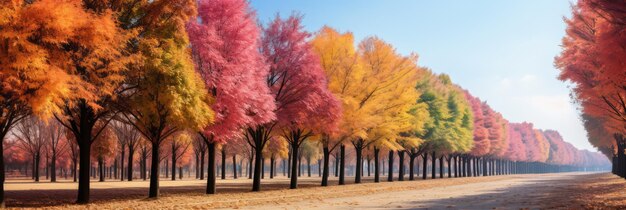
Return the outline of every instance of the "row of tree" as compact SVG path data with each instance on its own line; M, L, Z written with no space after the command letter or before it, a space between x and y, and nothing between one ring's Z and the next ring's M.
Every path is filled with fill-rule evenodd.
M568 167L556 167L560 166L584 167L590 170L603 164L595 161L602 160L602 157L588 157L584 155L600 155L596 153L580 153L568 143L564 142L556 131L546 131L542 134L551 145L545 165L516 165L516 161L491 159L486 161L486 155L468 154L472 156L458 157L451 155L438 157L429 163L427 154L415 156L403 149L389 153L383 152L378 163L382 168L382 174L385 175L385 163L389 163L388 171L399 173L397 180L404 180L404 174L409 175L409 180L414 180L414 175L419 173L419 159L427 161L422 170L430 170L429 164L439 165L439 177L444 176L444 168L451 178L453 172L474 176L495 173L519 173L539 169L537 172L546 171L569 171ZM77 149L74 140L59 132L63 128L57 123L53 122L46 124L34 118L29 118L19 123L14 133L17 138L5 140L5 152L12 155L5 159L8 173L13 176L31 176L35 181L39 181L41 166L45 171L46 178L55 183L57 174L77 181ZM142 173L148 171L151 165L144 164L150 155L148 142L138 137L138 132L128 125L114 122L111 126L115 132L115 136L108 133L92 145L92 157L91 176L103 181L107 178L132 181L135 176L144 180L148 178ZM206 155L206 146L201 138L192 141L184 132L174 138L167 139L162 151L160 164L165 167L159 172L160 176L177 180L195 173L196 179L204 180ZM271 180L280 170L284 177L291 166L288 165L290 158L297 158L298 164L298 177L305 167L307 175L311 177L311 164L321 177L322 163L322 149L319 141L305 141L299 149L297 157L292 157L285 140L272 140L264 150L261 170L262 179L267 171ZM227 171L231 177L235 178L250 174L249 166L253 156L248 148L240 146L246 142L231 142L220 145L218 155L221 159L221 163L216 174L225 180ZM374 152L372 148L368 148L363 151L362 160L363 165L361 174L371 176L373 170ZM348 174L355 175L355 153L353 149L347 149L345 157L347 164ZM340 153L333 153L334 159L329 165L336 177ZM461 172L456 172L457 158L466 158L470 167L457 169ZM518 158L527 154L525 149L510 156ZM475 137L480 137L479 127L475 127ZM400 162L393 161L397 152ZM387 180L391 182L394 178L392 173ZM408 166L403 159L409 158ZM478 140L472 150L476 151ZM426 179L426 173L422 173L423 179ZM135 155L137 149L140 155ZM585 164L576 166L579 162ZM484 144L481 148L488 148ZM192 160L194 154L196 159Z
M302 16L295 14L285 19L278 17L260 27L252 10L245 0L121 0L99 1L73 0L11 0L0 3L0 140L14 135L18 142L50 141L50 132L26 131L30 129L45 129L58 122L56 134L65 133L77 155L71 158L78 167L78 203L88 203L92 158L97 159L102 174L110 154L119 153L122 160L128 151L129 166L138 147L141 151L141 175L147 179L146 169L149 165L150 197L158 197L160 164L169 150L173 169L190 144L202 157L207 154L207 194L215 193L216 155L221 148L231 147L249 155L253 191L260 191L264 160L269 156L272 169L276 158L287 151L292 189L297 187L298 158L305 142L315 142L321 146L323 163L322 186L328 185L330 154L337 151L339 184L345 184L346 146L353 145L355 163L355 183L361 183L364 152L372 151L375 181L379 181L381 151L388 152L389 167L393 167L395 153L399 158L399 167L404 167L404 157L408 157L411 172L416 157L421 156L425 167L429 156L434 178L437 159L441 177L446 159L449 177L455 167L455 175L503 174L514 172L548 172L553 165L590 166L604 162L563 142L557 132L535 130L530 123L510 124L497 112L453 83L446 74L439 75L417 65L418 54L400 55L391 45L376 37L368 37L356 44L351 32L341 33L326 26L314 35L304 30L301 23ZM34 149L32 155L37 165L42 154ZM0 162L0 181L4 182L4 162ZM4 201L4 185L0 185L0 198ZM401 168L398 175L402 181L405 169ZM204 158L196 158L202 170ZM38 147L54 148L49 142ZM133 167L127 167L131 175Z
M613 173L626 178L626 156L624 152L626 148L626 98L626 65L623 60L626 56L626 6L624 2L604 0L579 0L577 4L572 7L572 17L566 20L567 26L566 35L563 39L562 52L555 60L555 64L560 70L560 79L574 84L571 90L571 95L575 102L580 105L584 122L588 135L589 142L603 152L613 162Z

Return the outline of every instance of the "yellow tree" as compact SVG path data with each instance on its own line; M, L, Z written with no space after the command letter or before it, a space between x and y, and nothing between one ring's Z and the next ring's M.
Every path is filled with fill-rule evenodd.
M185 23L196 14L196 2L192 0L163 0L151 2L143 2L145 11L149 15L142 16L140 20L143 30L137 41L136 49L141 55L140 62L128 73L125 85L126 89L121 96L125 100L119 100L119 104L123 110L122 114L127 122L135 126L140 133L151 143L151 165L149 197L154 198L159 196L159 178L160 146L164 140L181 130L188 129L197 131L208 125L213 120L213 113L209 105L211 100L206 91L203 82L195 71L189 49L189 42L185 28Z
M358 51L354 49L354 39L352 34L348 32L342 34L329 27L323 27L312 42L329 81L329 89L341 100L344 113L340 124L338 133L333 136L322 138L325 165L327 165L328 153L338 145L342 157L345 150L344 141L349 140L355 148L357 165L355 182L360 184L361 172L361 158L363 149L373 145L394 145L394 149L397 144L388 142L395 142L400 133L409 129L411 116L409 112L418 95L414 87L417 82L419 69L416 64L417 59L416 55L405 56L399 55L391 45L375 37L369 37L360 43ZM344 158L341 159L339 184L344 184ZM327 172L324 172L322 185L326 184ZM375 153L379 150L375 148Z
M357 102L351 95L358 90L358 80L362 75L361 69L358 62L358 57L354 45L354 38L351 32L347 32L342 34L329 27L325 26L319 31L311 42L313 49L318 55L320 62L328 80L328 89L341 101L343 109L343 116L340 121L339 128L335 133L324 135L320 139L323 152L323 172L321 186L328 186L329 166L330 153L338 147L340 147L342 151L345 150L344 141L348 137L356 135L356 129L362 121L357 120L356 112ZM343 166L344 162L342 161L340 184L343 184Z
M352 136L350 140L356 151L356 165L355 183L361 183L362 150L381 141L395 142L400 133L409 129L411 116L408 112L418 96L415 86L418 80L417 55L403 56L397 53L391 45L375 37L368 37L359 44L359 54L363 75L359 82L361 86L355 96L358 102L357 112L362 116L361 120L367 121L358 133L365 133L365 136Z

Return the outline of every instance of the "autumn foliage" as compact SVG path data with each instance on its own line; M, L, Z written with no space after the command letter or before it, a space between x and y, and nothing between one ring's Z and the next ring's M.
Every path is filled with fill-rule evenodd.
M626 51L622 46L626 39L626 28L624 22L626 18L625 6L622 2L603 0L581 0L572 7L572 17L564 20L567 24L566 34L562 42L562 52L555 60L555 64L560 70L559 79L575 84L571 89L573 98L581 107L582 115L589 138L589 142L613 160L613 172L623 177L626 176L625 164L626 160L624 153L625 143L624 134L626 130L626 102L625 98L626 88L626 65L623 61Z
M380 181L381 161L386 163L389 182L397 171L399 181L404 181L404 159L408 157L409 179L414 179L415 161L421 156L424 180L429 160L433 180L439 166L439 179L447 172L448 177L555 172L603 168L607 159L597 153L576 149L556 131L535 128L531 122L512 123L487 103L455 83L449 75L436 73L420 64L418 53L402 54L390 43L377 36L356 40L352 33L325 26L318 31L306 31L302 15L278 16L266 23L259 23L250 3L244 0L156 0L152 1L6 0L0 3L0 142L4 158L0 163L0 181L4 181L5 168L15 174L17 166L27 166L24 173L31 171L33 181L39 181L39 169L53 167L51 181L56 181L57 168L67 176L68 170L78 182L78 203L89 203L90 179L94 174L103 182L108 175L131 181L137 175L150 183L149 197L159 197L159 180L163 175L174 180L195 170L196 178L203 179L208 164L207 194L215 194L218 164L224 179L226 165L231 165L234 179L245 171L253 181L252 190L259 191L268 160L272 179L279 163L285 175L288 168L292 188L296 188L303 158L310 174L311 165L317 165L324 187L334 170L340 185L345 183L346 169L354 174L355 183L361 183L366 164L369 176L371 162L376 183ZM626 140L625 65L626 48L614 47L626 43L626 6L607 0L581 0L573 8L561 54L554 63L561 71L559 79L573 83L572 95L581 108L589 141L614 162L614 172L626 176ZM4 206L4 186L0 184L0 204ZM223 162L217 164L217 149Z

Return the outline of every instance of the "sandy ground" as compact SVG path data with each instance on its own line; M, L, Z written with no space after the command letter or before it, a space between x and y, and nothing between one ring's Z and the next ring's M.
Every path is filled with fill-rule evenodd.
M145 199L149 182L143 181L123 182L117 181L101 182L92 182L91 196L93 203L88 205L77 205L71 204L75 197L77 184L69 182L55 183L34 183L29 180L9 180L5 186L8 207L34 207L68 209L196 209L235 208L250 209L481 209L626 209L626 181L607 173L563 173L559 174L539 174L462 178L373 183L371 179L366 177L363 184L350 184L343 186L336 186L336 179L331 179L330 187L319 187L319 177L301 177L299 189L288 190L288 179L281 176L272 180L266 179L262 181L262 192L250 192L251 181L247 179L228 180L218 180L217 195L204 195L206 181L196 180L161 181L161 198L157 200Z

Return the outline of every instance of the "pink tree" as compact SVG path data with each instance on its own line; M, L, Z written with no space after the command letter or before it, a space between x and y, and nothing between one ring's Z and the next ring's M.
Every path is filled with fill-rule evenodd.
M341 114L341 108L340 103L328 89L326 76L312 47L306 40L311 35L302 29L301 16L293 15L284 20L277 16L264 30L262 39L261 51L270 67L270 74L267 81L276 101L276 108L277 120L275 124L283 131L283 136L289 143L293 157L298 157L299 146L309 137L315 134L327 134L336 129L338 120ZM292 157L291 178L290 189L297 188L297 159Z
M533 127L533 123L522 122L524 123L516 123L514 127L513 127L521 136L522 141L525 147L526 159L523 161L534 162L541 162L545 161L544 146L545 139L541 136L537 135L536 131Z
M196 71L201 75L209 92L215 99L212 107L216 115L214 124L207 127L200 134L208 146L209 156L208 176L206 194L215 194L215 152L216 144L223 143L239 134L242 128L260 126L275 119L273 99L265 82L268 73L267 68L258 50L259 30L255 21L255 15L245 0L199 0L197 21L188 22L187 29L190 39ZM261 150L263 145L259 144Z
M496 121L501 127L500 131L501 133L499 142L498 140L499 145L495 148L499 148L493 151L493 155L499 158L504 159L506 156L509 149L509 136L510 128L508 120L504 119L504 118L501 114L496 112Z
M465 91L466 98L471 106L474 118L474 141L472 149L469 154L473 156L480 157L486 155L490 150L490 142L488 138L489 133L488 129L484 127L484 120L482 106L480 99L471 95L468 91Z
M507 154L507 159L511 160L512 161L525 161L527 158L526 150L525 145L522 139L522 136L519 130L520 130L521 125L516 123L513 123L509 124L509 128L510 127L508 135L509 145Z
M504 145L505 141L502 140L503 134L503 128L499 118L500 117L499 113L495 112L486 102L482 102L482 106L484 121L484 126L488 129L489 135L488 133L488 138L490 142L490 146L489 155L494 156L498 154L507 147Z

